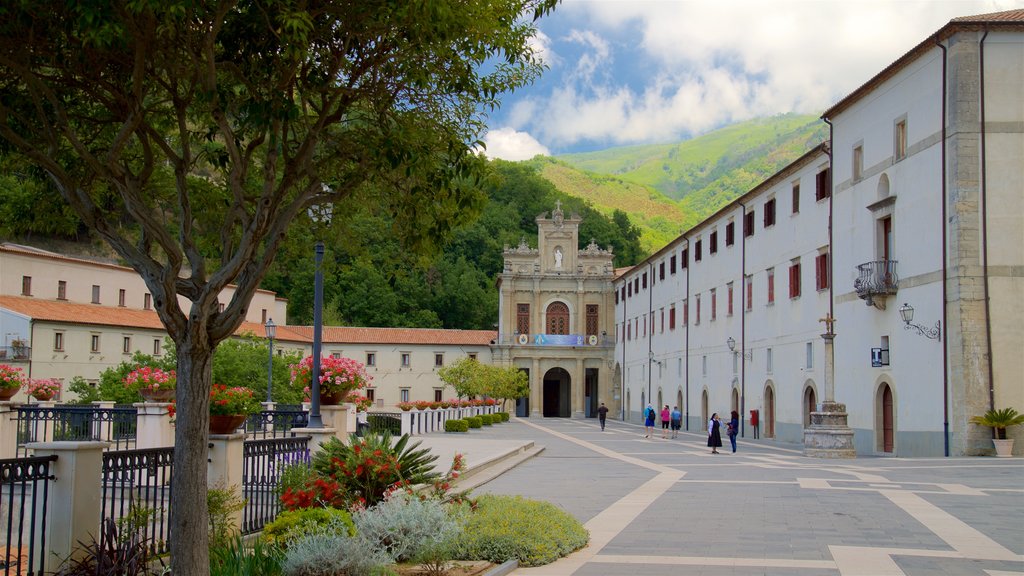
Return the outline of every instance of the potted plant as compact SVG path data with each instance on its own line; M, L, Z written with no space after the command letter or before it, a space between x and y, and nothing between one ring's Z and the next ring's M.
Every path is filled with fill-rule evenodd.
M176 374L174 370L166 371L161 369L144 366L129 373L123 380L126 387L137 390L145 402L168 402L175 398Z
M220 384L214 384L210 393L210 434L230 434L239 428L248 416L260 410L261 406L250 389L242 387L230 387Z
M355 406L357 412L365 412L373 405L373 401L367 397L352 391L344 399L345 403L352 404Z
M320 364L320 400L322 405L335 405L341 403L348 393L366 387L372 379L366 372L364 364L349 358L322 357ZM304 388L307 395L311 394L312 356L307 356L297 364L291 366L291 377L293 385Z
M26 382L21 368L17 368L4 364L0 364L0 401L8 400L16 394Z
M405 411L409 411L416 406L411 402L400 402L396 405L400 410Z
M1006 408L1004 409L991 409L981 416L976 416L971 419L972 423L993 428L996 436L993 440L997 457L1010 457L1012 453L1013 439L1006 439L1006 429L1013 426L1024 424L1024 414L1018 414L1014 408Z
M61 390L61 385L59 381L54 379L42 378L44 379L29 379L26 389L29 395L40 401L48 401L54 398Z

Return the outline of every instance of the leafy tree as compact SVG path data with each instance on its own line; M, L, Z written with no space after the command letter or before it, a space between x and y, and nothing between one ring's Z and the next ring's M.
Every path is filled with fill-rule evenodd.
M471 397L481 393L483 381L481 377L484 366L474 359L467 357L438 369L438 376L445 384L452 387L459 398L466 397Z
M256 398L265 399L267 382L267 363L269 356L269 345L266 339L247 334L240 338L235 338L224 341L216 349L213 359L212 377L214 382L234 387L238 386L252 389ZM291 385L290 365L299 363L302 353L294 352L289 354L275 355L273 359L272 400L277 403L294 404L302 403L304 391Z
M513 366L504 367L491 365L480 365L480 378L482 379L481 394L501 400L504 409L506 401L529 396L529 381L525 372Z
M484 109L496 106L501 93L531 82L542 71L531 44L536 31L532 20L551 12L557 0L478 0L382 3L317 1L143 2L119 0L108 2L5 3L0 9L0 140L41 170L83 223L141 275L153 297L154 307L177 349L177 422L175 436L171 566L175 574L209 574L206 493L206 445L213 350L240 326L252 297L295 221L310 224L309 214L333 213L335 226L345 226L342 216L365 202L376 204L393 217L393 231L414 248L427 247L481 207L475 185L485 163L471 151L484 127ZM217 298L230 283L236 287L222 312Z

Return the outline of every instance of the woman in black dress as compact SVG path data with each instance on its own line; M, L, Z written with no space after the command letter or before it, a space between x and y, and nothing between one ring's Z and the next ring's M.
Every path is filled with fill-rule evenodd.
M722 446L722 443L720 429L720 421L717 413L714 413L709 420L708 429L708 441L707 445L712 448L712 454L719 454L717 448Z

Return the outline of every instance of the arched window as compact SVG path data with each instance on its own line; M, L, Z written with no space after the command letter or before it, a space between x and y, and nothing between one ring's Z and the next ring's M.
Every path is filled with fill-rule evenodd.
M569 311L567 305L561 302L553 302L548 306L546 314L547 320L547 334L560 335L565 335L569 334Z

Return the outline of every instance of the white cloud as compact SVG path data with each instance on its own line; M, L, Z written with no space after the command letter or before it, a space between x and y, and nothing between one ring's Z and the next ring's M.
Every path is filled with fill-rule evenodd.
M690 0L684 1L564 0L543 41L545 54L557 63L525 97L508 99L507 130L526 130L551 148L568 149L582 141L617 144L662 141L705 131L730 122L786 112L816 112L830 106L956 16L1012 9L1010 0L870 0L862 3L836 0ZM646 76L635 73L641 63Z
M507 127L489 131L484 138L486 146L486 155L490 158L498 158L506 160L515 161L530 159L539 154L550 155L550 151L528 133L515 130Z

